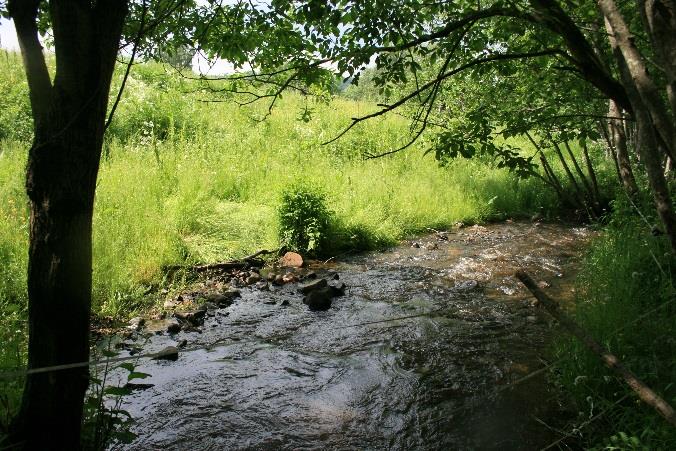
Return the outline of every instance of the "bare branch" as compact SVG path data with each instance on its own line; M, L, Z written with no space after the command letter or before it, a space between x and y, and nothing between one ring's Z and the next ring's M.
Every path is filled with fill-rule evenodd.
M138 33L134 42L132 52L128 63L125 72L122 82L117 94L115 101L112 106L106 122L104 126L104 130L107 130L111 123L115 112L119 104L134 61L141 39L148 9L146 0L143 0L143 6Z
M38 31L36 22L40 0L25 1L19 0L10 0L7 5L10 16L14 20L28 83L33 118L37 127L47 114L51 97L52 85L40 42L38 36Z

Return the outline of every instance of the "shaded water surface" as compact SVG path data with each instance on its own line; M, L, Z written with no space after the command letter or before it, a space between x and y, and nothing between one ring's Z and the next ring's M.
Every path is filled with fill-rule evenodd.
M128 449L536 449L558 437L541 423L555 424L562 412L543 375L505 389L508 385L543 366L544 349L553 332L545 315L528 306L529 296L512 275L517 268L527 269L537 280L552 285L545 290L558 299L570 298L576 262L591 232L583 228L531 223L509 223L469 228L449 233L444 241L433 235L419 240L419 249L408 243L386 252L360 255L335 263L312 267L320 275L336 270L348 287L346 296L337 298L328 312L309 312L293 284L267 292L245 287L238 302L207 319L202 332L152 337L144 350L153 351L187 338L190 346L220 342L211 349L182 353L176 362L140 361L138 369L153 375L144 381L155 386L127 397L125 408L138 420L134 430L139 436Z

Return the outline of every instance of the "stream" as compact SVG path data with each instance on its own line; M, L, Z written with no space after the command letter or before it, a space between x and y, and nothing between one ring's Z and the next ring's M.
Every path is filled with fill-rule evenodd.
M218 343L210 348L181 353L177 361L140 360L136 370L153 375L141 381L154 386L125 397L123 407L135 418L136 441L117 449L210 450L259 449L263 450L356 449L454 449L521 450L538 449L561 436L552 430L567 414L544 372L517 385L509 385L545 365L546 348L556 331L545 313L531 305L533 299L512 275L517 268L524 268L557 300L571 300L573 275L592 232L585 228L556 224L510 222L457 229L442 235L433 234L382 252L367 253L309 266L321 278L337 273L347 287L345 296L334 298L332 308L324 312L311 312L304 303L294 283L264 291L250 287L241 289L242 298L207 318L201 332L151 335L143 347L143 352L153 352L187 339L188 348Z

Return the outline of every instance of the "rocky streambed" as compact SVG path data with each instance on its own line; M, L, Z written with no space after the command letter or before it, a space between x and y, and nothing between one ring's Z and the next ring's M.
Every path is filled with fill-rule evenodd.
M117 344L123 355L165 351L159 360L139 359L136 370L151 374L140 389L125 397L123 407L137 420L133 430L139 436L127 449L464 449L537 449L558 436L543 424L555 426L565 416L556 393L542 374L511 385L544 365L545 349L554 332L548 317L533 305L533 299L512 275L517 268L526 269L555 299L570 299L575 268L591 232L584 228L548 224L512 222L437 233L383 252L369 253L280 273L254 271L228 281L212 281L207 293L194 292L168 301L167 309L175 315L137 322L131 326L139 330Z

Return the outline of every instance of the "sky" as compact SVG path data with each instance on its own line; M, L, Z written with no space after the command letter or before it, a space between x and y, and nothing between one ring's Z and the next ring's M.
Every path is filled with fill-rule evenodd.
M210 66L206 59L196 54L193 60L193 70L198 73L213 75L219 75L227 73L232 73L234 70L232 65L225 61L219 60L212 66ZM19 50L19 47L14 26L11 20L0 18L0 47L6 49Z
M19 48L15 30L12 22L6 19L0 19L0 44L2 48L9 49L17 50Z

